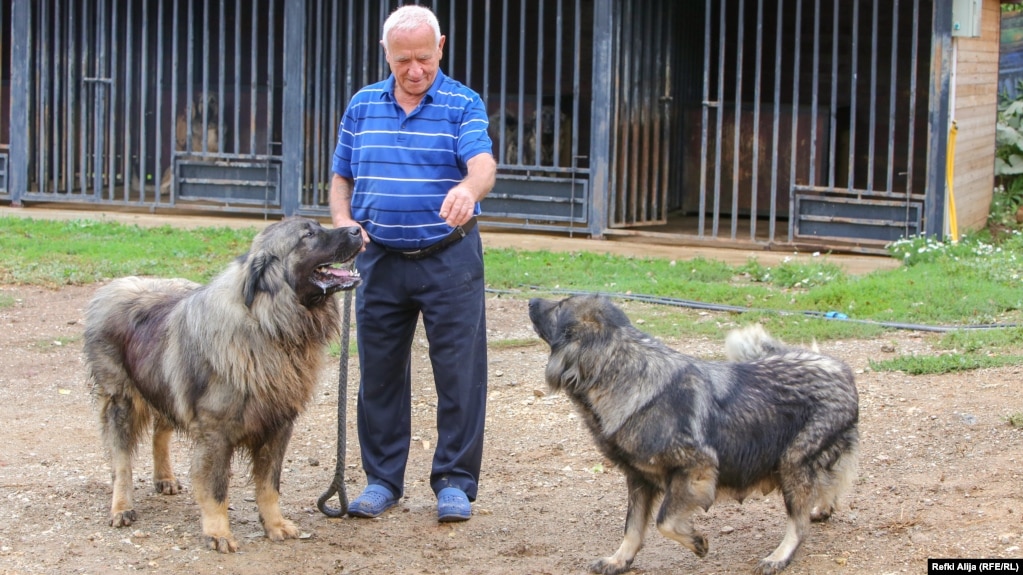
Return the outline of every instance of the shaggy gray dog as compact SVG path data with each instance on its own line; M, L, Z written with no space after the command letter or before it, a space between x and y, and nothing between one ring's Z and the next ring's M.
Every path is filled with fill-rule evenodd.
M104 445L110 453L114 482L109 524L115 527L129 526L138 518L133 503L132 459L139 441L152 425L155 491L174 495L182 489L172 470L168 446L174 430L181 430L194 441L190 475L208 547L224 553L238 550L229 525L227 495L232 455L239 449L249 456L260 519L267 537L273 540L298 537L298 528L282 516L279 505L279 487L282 463L295 420L311 397L330 341L339 334L339 314L333 293L354 288L361 281L351 265L364 244L359 228L328 229L309 219L289 218L270 225L254 238L249 252L236 260L206 286L182 279L120 278L99 289L87 309L84 352L97 403Z
M603 296L577 296L558 301L534 299L529 302L529 315L537 333L551 348L545 379L552 390L565 392L577 407L601 451L625 473L629 496L624 539L616 553L593 563L593 572L610 575L627 572L640 549L658 498L662 498L655 520L659 531L702 557L708 552L707 538L692 527L691 516L699 509L707 510L718 497L731 496L741 501L751 493L781 488L789 519L787 530L779 546L759 563L754 572L763 575L776 573L785 568L808 532L811 520L826 520L855 475L858 441L858 396L852 372L844 362L815 352L786 346L756 326L730 334L726 343L729 361L705 361L679 353L633 327L626 314Z

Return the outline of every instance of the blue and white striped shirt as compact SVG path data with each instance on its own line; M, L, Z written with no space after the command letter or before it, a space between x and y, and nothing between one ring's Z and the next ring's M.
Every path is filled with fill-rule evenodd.
M460 83L447 77L438 69L435 81L417 108L408 116L394 98L394 75L386 80L363 88L354 95L342 119L333 160L333 170L337 175L355 180L351 208L353 218L362 225L373 241L392 248L414 250L433 244L453 231L438 214L447 192L466 176L468 160L481 153L492 153L492 144L487 131L488 121L485 107L479 95ZM481 213L478 202L474 213Z

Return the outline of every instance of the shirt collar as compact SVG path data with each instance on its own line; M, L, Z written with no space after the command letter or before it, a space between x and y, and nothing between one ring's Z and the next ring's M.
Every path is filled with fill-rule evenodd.
M439 67L434 81L430 88L424 96L424 101L430 102L434 101L441 85L446 77ZM381 98L389 99L392 103L396 101L394 93L395 85L395 79L392 72L385 81L381 95Z

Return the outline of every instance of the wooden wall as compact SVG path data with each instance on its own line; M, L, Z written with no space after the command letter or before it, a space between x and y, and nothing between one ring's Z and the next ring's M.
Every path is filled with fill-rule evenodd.
M992 197L994 182L994 148L997 111L998 71L1000 35L1000 6L998 0L984 0L981 33L979 38L954 37L952 41L957 43L956 70L954 80L954 116L958 129L955 145L954 178L953 192L955 200L959 232L982 228L986 223Z

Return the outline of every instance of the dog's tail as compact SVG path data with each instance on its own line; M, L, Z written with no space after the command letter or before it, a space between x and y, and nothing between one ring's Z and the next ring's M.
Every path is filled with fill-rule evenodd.
M782 354L794 349L769 335L762 325L754 324L731 331L726 337L725 348L726 357L731 361L749 361L772 355ZM816 350L816 344L812 347Z

